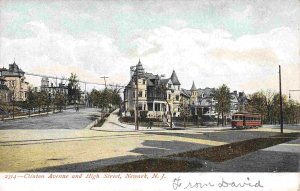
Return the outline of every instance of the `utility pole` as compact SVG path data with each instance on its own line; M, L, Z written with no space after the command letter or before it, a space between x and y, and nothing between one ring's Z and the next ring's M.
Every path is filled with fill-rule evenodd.
M139 95L137 94L139 93L138 90L138 68L136 64L136 114L135 119L136 117L135 121L136 119L136 130L139 130L139 125L138 114L139 116L138 107L138 101L139 103L138 99Z
M280 101L280 121L281 133L283 133L283 112L282 101L282 97L281 82L281 67L279 64L279 87Z
M103 76L99 78L103 78L105 83L105 90L107 87L106 82L106 78L110 78L109 77Z
M13 93L12 98L12 105L13 109L12 107L13 113L13 115L12 116L14 120L15 112L14 106L15 94L14 96L15 93L13 89L13 91L12 95Z
M84 97L85 101L84 99L85 103L85 109L87 106L87 95L86 86L86 82L84 83L85 85L85 99Z

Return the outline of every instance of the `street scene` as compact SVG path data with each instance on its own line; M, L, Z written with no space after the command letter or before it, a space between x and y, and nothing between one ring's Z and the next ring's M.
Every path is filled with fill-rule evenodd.
M91 121L90 117L95 115L95 110L87 109L82 109L81 113L77 113L73 111L66 111L60 114L56 114L47 116L33 117L29 119L23 119L1 123L1 170L19 172L25 171L40 172L72 172L101 171L102 168L105 173L105 167L152 158L161 158L174 160L171 155L193 150L198 150L259 138L269 137L280 134L280 128L277 126L271 126L255 129L233 130L229 127L197 127L181 128L177 130L171 130L166 127L152 127L151 130L146 127L142 127L137 132L134 125L123 124L118 121L118 112L113 112L107 119L101 127L87 127ZM189 160L197 160L200 165L182 171L227 172L299 172L299 138L297 134L293 140L269 147L257 150L238 157L234 157L222 162L217 162L190 157ZM65 122L57 121L49 124L49 120L53 120L57 119L57 115L61 115L67 118L72 116L76 121ZM299 126L286 126L284 130L286 134L295 133L299 134ZM169 169L162 168L163 172ZM18 129L14 124L18 124ZM176 160L180 161L177 156ZM184 158L183 162L188 158Z
M299 1L254 2L236 1L229 3L222 1L179 1L153 1L77 1L0 1L0 8L0 65L0 172L199 172L279 172L300 173L300 84L299 45L298 14Z

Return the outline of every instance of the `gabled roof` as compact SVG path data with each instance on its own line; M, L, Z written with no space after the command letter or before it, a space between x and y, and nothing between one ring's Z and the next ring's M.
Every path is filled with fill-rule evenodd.
M155 75L151 73L146 72L145 75L146 78L151 79L159 79L159 76L157 75Z
M211 97L214 93L214 88L210 88L206 87L205 89L199 89L197 90L199 98L200 97L202 96L203 93L205 96L206 97Z
M180 94L186 97L190 97L191 95L191 94L190 90L182 89L181 90Z
M165 85L168 84L169 80L170 81L169 77L168 79L161 79L160 82L161 80L161 84Z
M176 74L175 70L174 69L170 78L174 86L175 85L181 85Z
M154 86L154 83L149 79L147 79L147 86Z

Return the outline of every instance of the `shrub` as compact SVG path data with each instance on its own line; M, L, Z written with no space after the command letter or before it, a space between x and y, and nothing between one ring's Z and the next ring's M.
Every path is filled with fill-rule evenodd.
M140 111L140 116L142 121L145 121L143 120L147 119L147 117L148 111Z

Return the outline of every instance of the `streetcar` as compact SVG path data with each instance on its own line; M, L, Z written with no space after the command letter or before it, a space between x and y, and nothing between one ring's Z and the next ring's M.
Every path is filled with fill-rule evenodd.
M252 114L245 112L240 112L232 115L232 120L231 122L232 128L254 128L261 127L262 125L261 115L257 114Z

